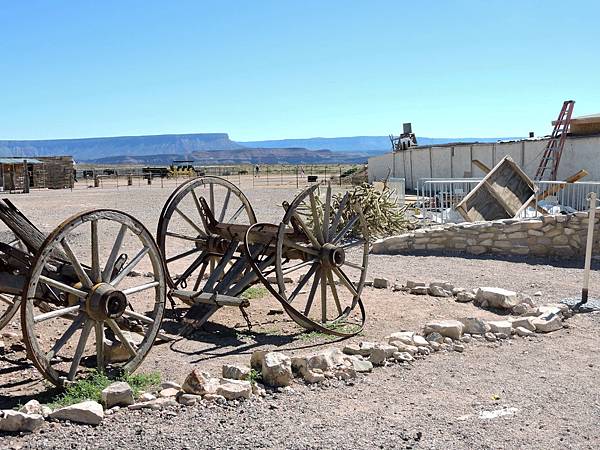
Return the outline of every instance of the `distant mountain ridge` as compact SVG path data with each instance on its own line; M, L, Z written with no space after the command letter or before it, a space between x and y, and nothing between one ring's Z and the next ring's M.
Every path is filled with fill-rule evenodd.
M143 136L104 137L94 138L46 140L16 141L0 141L0 156L36 156L71 155L77 160L88 160L112 156L132 156L175 153L191 153L195 151L216 150L229 150L244 149L242 145L230 140L227 133L202 133L198 134L157 135Z
M325 138L319 137L303 139L289 139L257 141L238 141L239 144L252 147L276 147L280 148L291 147L301 147L313 150L316 149L328 149L335 152L358 151L365 151L370 153L377 152L386 152L391 150L391 144L388 136L357 136L353 137L347 137ZM435 138L421 137L417 136L418 145L423 146L438 145L455 142L495 142L499 140L520 139L515 137L487 138Z
M285 163L301 164L306 163L365 163L370 156L390 151L391 145L388 136L366 136L327 138L290 139L243 142L237 142L230 139L228 133L198 133L188 134L108 137L73 139L41 140L8 140L0 141L0 157L12 156L27 157L62 155L71 155L78 162L89 162L107 164L169 164L174 159L184 159L195 160L198 164ZM418 141L419 145L439 145L452 142L494 142L501 138L433 138L419 137Z

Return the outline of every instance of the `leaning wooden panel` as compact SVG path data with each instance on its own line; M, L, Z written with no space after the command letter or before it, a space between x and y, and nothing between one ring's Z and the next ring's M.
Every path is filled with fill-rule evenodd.
M506 155L485 177L456 207L457 211L468 221L496 220L515 217L530 204L535 197L535 190L533 182L517 165L510 157Z

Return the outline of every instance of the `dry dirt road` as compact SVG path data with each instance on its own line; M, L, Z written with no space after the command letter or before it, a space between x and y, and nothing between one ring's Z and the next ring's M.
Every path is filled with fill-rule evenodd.
M592 312L569 318L568 327L552 334L525 339L517 338L499 343L476 342L468 344L464 353L436 353L407 367L393 364L350 382L334 382L318 387L295 383L291 391L275 392L260 400L210 408L200 406L160 412L120 411L95 428L51 423L31 436L0 436L0 448L418 448L600 448L599 332L600 316ZM342 347L345 343L305 333L284 316L266 314L279 306L269 297L253 301L249 310L254 329L247 333L239 311L219 311L206 331L175 345L156 345L140 370L161 372L164 379L182 380L194 366L217 374L224 362L248 362L253 349L277 348L291 354L314 352L326 346ZM541 291L533 300L542 304L578 295L581 277L580 263L545 260L465 258L457 255L419 256L371 256L368 277L381 276L402 282L412 278L424 281L447 280L460 287L497 286L531 294ZM37 224L48 231L68 215L87 207L116 207L131 213L154 231L158 215L169 190L155 187L56 193L41 192L10 198ZM388 290L366 289L364 297L369 318L363 334L352 339L375 341L396 330L419 330L427 320L466 317L498 318L497 314L449 299L410 295ZM24 351L15 351L0 357L0 408L12 407L47 389L25 359ZM251 189L246 192L256 208L259 220L277 222L282 214L281 200L290 200L295 193L285 189ZM596 266L592 278L592 296L600 280Z

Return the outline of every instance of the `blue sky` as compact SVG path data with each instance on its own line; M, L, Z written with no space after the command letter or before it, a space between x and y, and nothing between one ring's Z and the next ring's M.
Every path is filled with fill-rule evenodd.
M34 139L199 132L227 132L235 140L398 134L402 123L410 120L417 135L432 137L471 137L522 136L532 129L537 134L550 133L550 124L565 99L576 99L575 115L600 113L599 1L512 1L274 1L37 1L9 2L0 3L0 139Z

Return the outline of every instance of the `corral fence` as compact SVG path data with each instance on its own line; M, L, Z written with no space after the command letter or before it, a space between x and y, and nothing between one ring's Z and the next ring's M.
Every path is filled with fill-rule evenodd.
M364 170L364 166L359 164L352 164L326 165L322 164L302 165L262 165L245 165L227 166L221 165L197 167L193 169L175 170L164 167L130 167L78 168L74 174L74 189L87 188L116 188L132 186L140 187L144 186L165 188L179 185L192 178L203 176L218 176L224 178L240 187L246 188L255 187L294 187L299 188L315 182L329 180L333 185L346 186L357 183L357 174Z
M456 207L468 193L478 185L481 180L480 178L446 179L424 178L418 180L417 189L417 200L414 206L418 213L418 217L425 223L438 224L464 222L464 218L456 211ZM551 214L568 213L587 210L588 206L587 198L590 192L594 192L600 196L600 182L594 181L584 182L566 183L559 181L535 181L536 191L536 203ZM540 213L533 202L522 215L529 217L538 217ZM550 190L557 190L553 195L545 197L541 194ZM562 185L562 189L557 189Z

